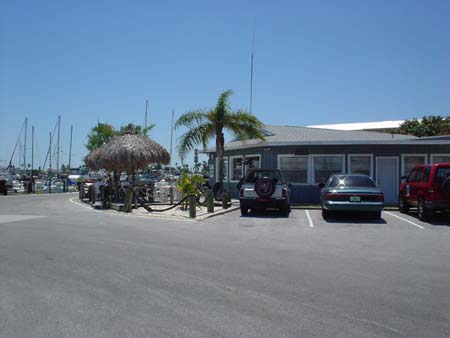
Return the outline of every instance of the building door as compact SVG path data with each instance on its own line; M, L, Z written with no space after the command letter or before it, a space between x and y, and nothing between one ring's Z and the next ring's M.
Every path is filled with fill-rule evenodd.
M397 200L399 180L398 181L399 176L398 159L397 157L376 157L376 180L377 184L382 190L384 194L385 204L396 204Z

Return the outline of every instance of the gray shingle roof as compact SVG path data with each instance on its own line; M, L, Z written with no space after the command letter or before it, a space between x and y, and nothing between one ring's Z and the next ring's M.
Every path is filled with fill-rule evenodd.
M407 135L362 131L348 131L313 128L294 126L284 126L264 125L264 131L267 136L264 142L258 139L251 139L243 141L236 140L226 143L225 148L226 150L255 146L264 146L314 144L335 144L356 143L365 144L369 143L388 142L411 141L417 139L415 136ZM210 151L215 151L211 149Z

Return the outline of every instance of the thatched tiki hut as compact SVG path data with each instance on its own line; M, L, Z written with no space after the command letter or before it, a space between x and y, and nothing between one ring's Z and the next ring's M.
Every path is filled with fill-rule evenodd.
M152 140L147 136L130 132L113 137L108 143L94 150L87 155L85 159L86 165L90 168L95 170L104 169L114 172L114 180L118 185L118 178L121 172L126 171L130 172L134 176L135 171L141 169L147 169L148 164L155 163L168 164L170 161L170 156L168 152L164 147Z
M146 169L149 163L155 163L168 164L170 161L170 155L164 147L152 140L148 136L128 133L111 138L108 143L92 151L86 158L86 165L94 170L103 169L120 172L125 171L133 172L140 169Z

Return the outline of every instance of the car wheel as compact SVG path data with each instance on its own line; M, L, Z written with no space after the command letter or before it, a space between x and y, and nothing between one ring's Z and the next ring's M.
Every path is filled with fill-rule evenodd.
M287 203L281 210L281 211L283 215L283 216L288 217L289 217L290 209L290 207Z
M241 216L246 216L248 213L248 208L246 207L241 206L240 208L241 212Z
M418 216L419 220L423 221L427 221L429 219L430 215L430 211L426 206L425 202L423 198L421 198L418 203Z
M324 219L328 219L330 216L330 211L327 210L323 208L323 205L322 208L322 216Z
M398 200L398 208L401 213L408 213L409 209L409 206L407 204L405 199L403 195L400 194Z

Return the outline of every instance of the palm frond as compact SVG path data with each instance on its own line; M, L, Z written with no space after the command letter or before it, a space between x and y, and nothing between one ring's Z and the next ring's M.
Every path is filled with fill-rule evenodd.
M214 126L209 123L205 123L203 124L191 129L179 137L178 142L178 150L181 157L182 157L188 152L194 150L195 146L202 145L204 149L207 145L207 142L212 135L214 130Z
M263 140L265 139L264 134L262 131L263 123L257 118L252 114L248 113L244 111L237 111L237 112L226 115L225 123L225 127L229 130L239 139L250 139L257 138Z
M179 117L174 126L175 130L176 129L180 127L186 127L191 128L194 126L199 125L205 122L205 120L208 120L208 113L210 112L203 110L198 110L194 111L191 111L184 114Z
M219 97L215 108L216 114L220 117L225 115L231 111L231 109L229 105L229 97L233 94L233 90L227 90L223 92L222 92Z

